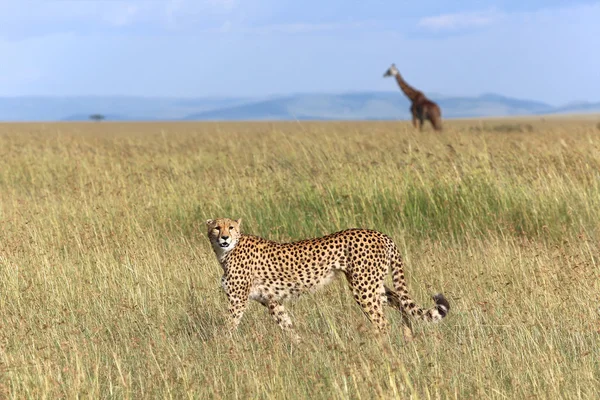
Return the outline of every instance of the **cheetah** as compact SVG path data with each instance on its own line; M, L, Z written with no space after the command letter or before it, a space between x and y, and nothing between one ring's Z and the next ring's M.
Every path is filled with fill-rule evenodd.
M403 268L403 262L397 247L389 236L374 230L353 228L324 236L290 243L280 243L241 232L241 219L218 218L207 220L208 236L217 258L223 269L221 284L229 300L229 327L231 332L236 330L250 300L255 300L267 308L269 313L282 330L289 333L297 342L301 339L294 331L291 320L283 305L284 300L317 290L332 281L337 271L344 274L350 286L354 298L370 322L380 331L386 331L389 326L383 311L383 305L394 307L403 314L404 339L410 340L412 335L408 316L428 322L439 322L449 313L450 305L442 294L433 295L435 306L429 309L423 309L417 306L408 294ZM390 289L383 283L390 269L395 290Z

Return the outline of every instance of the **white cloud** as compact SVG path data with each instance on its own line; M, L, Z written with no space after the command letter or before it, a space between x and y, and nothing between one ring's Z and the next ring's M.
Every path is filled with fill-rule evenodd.
M218 8L218 7L222 8L226 10L230 10L234 8L236 1L234 0L206 0L206 3L210 6L214 8Z
M228 20L224 22L219 29L220 32L225 33L230 32L232 28L232 24L231 21Z
M370 25L371 21L358 21L356 22L342 22L320 23L298 23L276 24L267 25L251 29L250 32L254 33L269 34L298 34L318 32L338 31L338 30L363 28Z
M139 13L140 9L136 6L132 4L128 4L118 8L114 12L114 14L108 16L109 22L117 26L125 26L130 24L134 22L135 16Z
M226 23L232 13L237 12L238 0L46 0L10 1L0 0L0 37L18 39L68 32L97 32L105 30L124 30L136 25L159 28L190 29L199 27L216 29ZM226 24L222 29L227 30Z
M204 31L209 30L223 32L230 31L232 23L230 19L231 15L235 12L238 5L238 0L168 0L159 2L162 12L155 12L160 22L160 24L174 30L185 30L191 28L195 31Z
M474 28L487 26L492 24L504 16L503 14L495 10L488 10L490 11L476 12L466 12L433 16L423 18L418 22L418 26L427 29L435 31L448 30L455 30L469 28Z

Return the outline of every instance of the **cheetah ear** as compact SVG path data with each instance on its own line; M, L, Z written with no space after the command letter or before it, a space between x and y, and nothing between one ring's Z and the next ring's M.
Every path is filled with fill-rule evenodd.
M235 221L238 225L238 228L241 228L241 224L242 220L241 218L240 218Z
M213 219L210 219L206 220L206 225L210 227L210 226L214 225L215 221Z

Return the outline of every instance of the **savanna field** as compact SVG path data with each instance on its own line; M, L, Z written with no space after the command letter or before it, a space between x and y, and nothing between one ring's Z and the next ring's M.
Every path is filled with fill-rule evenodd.
M515 399L598 398L600 389L600 128L597 117L582 119L534 119L446 121L444 133L414 131L408 122L317 123L131 123L0 124L0 398L234 398L283 399L310 398ZM243 218L244 231L284 242L320 235L351 227L375 228L393 237L405 259L409 290L421 306L432 306L431 294L442 291L451 303L450 315L439 324L413 323L415 341L404 342L400 314L389 307L385 310L392 326L388 335L375 335L342 278L318 293L287 304L302 342L294 345L256 301L251 303L233 340L225 334L227 302L220 286L221 269L206 238L205 219L221 216Z

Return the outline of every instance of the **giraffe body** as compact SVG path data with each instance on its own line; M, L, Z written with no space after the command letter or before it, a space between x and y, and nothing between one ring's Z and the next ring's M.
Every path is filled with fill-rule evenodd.
M384 77L394 76L402 92L408 97L411 102L410 113L411 111L413 125L417 128L422 129L425 121L429 121L436 131L442 131L442 126L441 109L437 104L426 97L424 93L410 86L403 78L394 64L384 73Z

